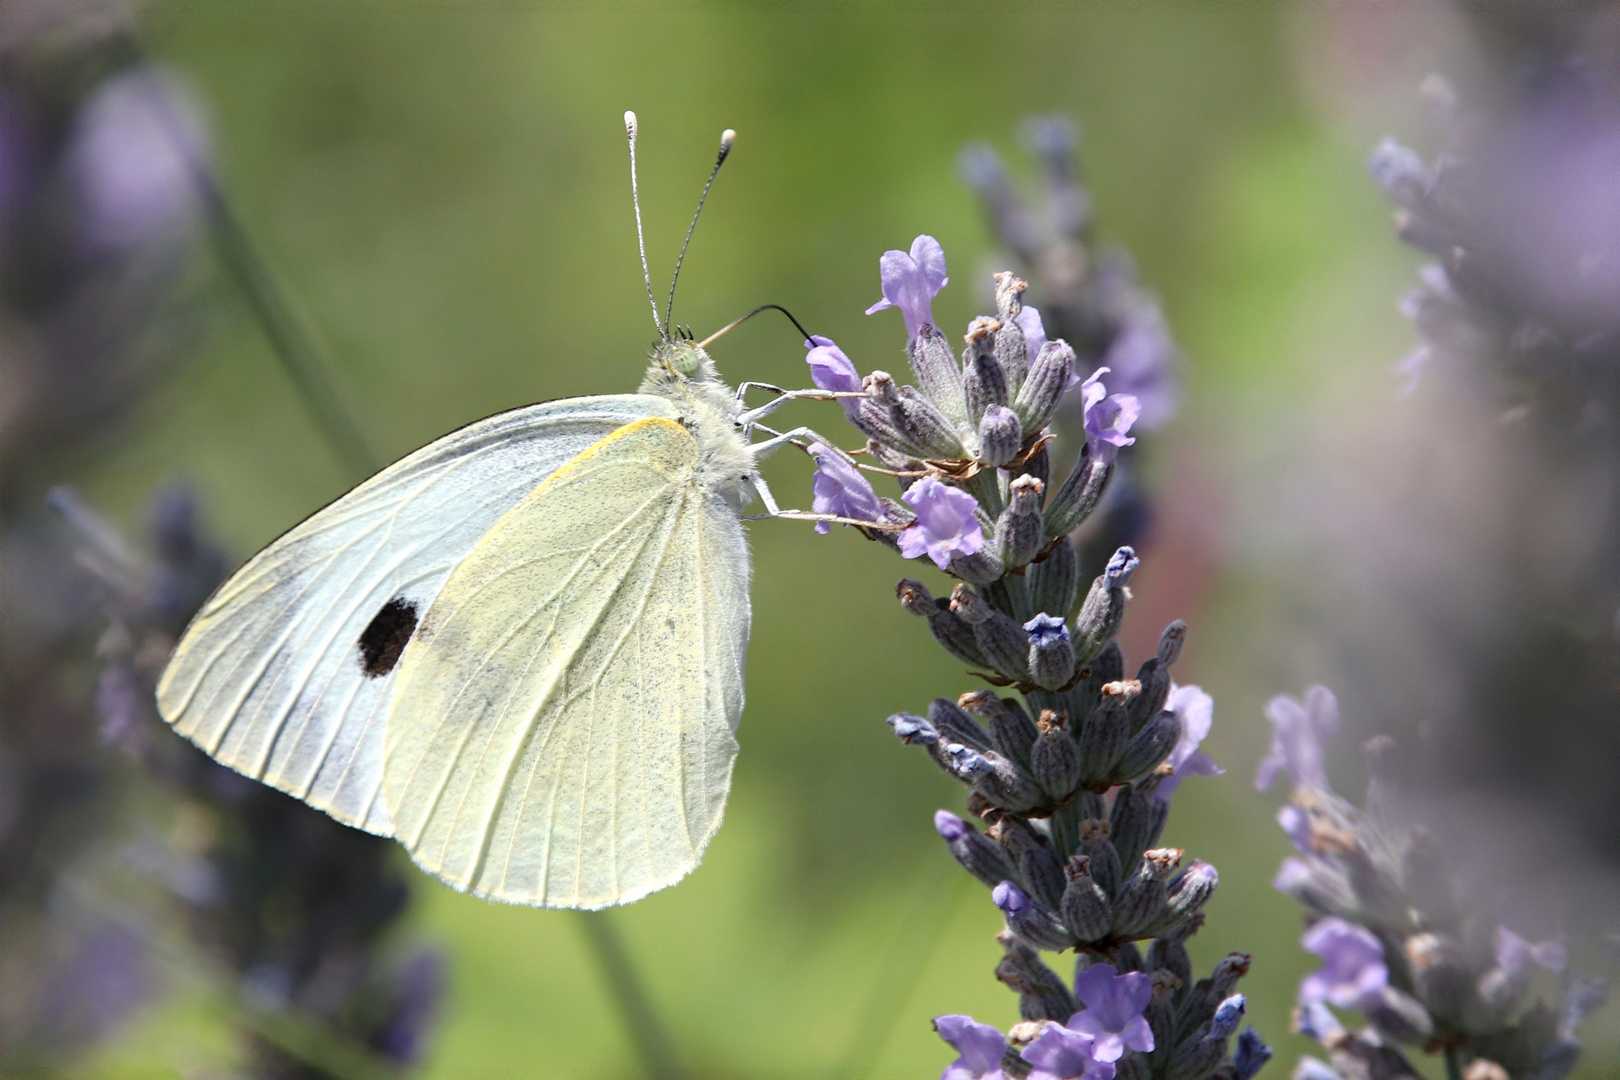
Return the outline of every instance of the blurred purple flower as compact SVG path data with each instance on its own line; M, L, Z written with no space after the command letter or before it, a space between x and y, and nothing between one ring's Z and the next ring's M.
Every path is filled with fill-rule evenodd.
M1287 804L1279 808L1275 819L1279 826L1289 838L1296 851L1306 855L1314 854L1309 817L1303 809L1293 804Z
M188 224L198 207L195 169L206 155L204 125L198 107L163 73L139 66L111 77L101 84L80 111L70 153L75 175L86 208L85 237L96 246L131 247Z
M1304 977L1299 988L1299 1001L1308 1003L1325 1001L1341 1008L1359 1008L1379 1000L1388 982L1388 969L1385 963L1382 942L1367 929L1334 915L1317 921L1302 936L1302 947L1324 959L1323 968Z
M422 949L407 961L398 974L392 1014L374 1040L377 1051L398 1066L409 1066L419 1061L444 993L444 959L436 949Z
M1137 425L1146 429L1156 428L1172 416L1178 406L1173 367L1177 350L1158 303L1148 297L1136 297L1101 360L1112 373L1110 384L1117 394L1134 398L1138 405Z
M82 1045L102 1037L120 1024L157 991L157 981L145 939L134 928L109 924L87 934L67 964L40 991L39 1015L50 1034L50 1041L62 1046Z
M1276 696L1267 704L1266 713L1273 726L1271 752L1261 762L1257 771L1256 788L1261 791L1269 789L1279 769L1287 772L1296 788L1331 792L1324 765L1323 746L1336 732L1339 724L1338 706L1334 695L1323 686L1314 685L1308 689L1304 703L1283 695Z
M144 723L148 701L146 692L134 670L125 662L112 662L104 669L99 678L95 696L95 709L101 720L101 736L104 742L120 746L132 751L138 751L144 743Z
M926 234L915 237L909 253L897 250L886 251L880 258L880 270L883 299L866 310L869 315L893 307L899 307L907 325L908 340L915 339L923 326L933 324L932 299L948 282L945 257L936 239Z
M985 542L982 529L974 515L978 503L971 495L944 483L930 475L915 482L901 497L917 514L916 522L899 533L900 551L905 558L916 558L925 554L942 570L947 568L952 557L971 555L983 548Z
M1103 1063L1117 1061L1127 1048L1149 1053L1155 1048L1153 1034L1143 1014L1152 997L1152 983L1148 975L1137 971L1119 975L1113 965L1103 963L1093 965L1075 976L1075 994L1087 1008L1069 1018L1067 1028L1090 1035L1093 1039L1092 1056Z
M1561 973L1567 963L1567 950L1562 936L1550 941L1532 942L1504 926L1498 925L1495 933L1494 952L1497 965L1509 974L1516 975L1522 972L1533 962L1551 971Z
M1097 457L1111 460L1118 448L1136 442L1128 433L1140 413L1140 406L1136 398L1129 395L1108 393L1100 378L1109 368L1104 366L1098 368L1091 376L1080 383L1086 441L1090 453ZM1071 387L1078 376L1071 374Z
M818 465L812 481L814 512L877 522L883 515L883 507L871 486L853 465L821 443L814 443L809 448L810 455ZM816 531L825 534L830 530L828 522L816 522Z
M1000 1066L1007 1045L1002 1033L991 1025L977 1023L968 1015L950 1014L934 1017L933 1024L940 1037L957 1050L960 1056L942 1071L941 1080L1006 1080Z
M1033 306L1024 306L1014 320L1022 332L1026 342L1029 361L1033 364L1041 349L1048 340L1039 311Z
M1196 775L1208 776L1221 774L1225 771L1198 747L1212 728L1213 701L1211 696L1195 685L1181 686L1172 683L1172 687L1164 707L1177 713L1182 725L1180 738L1167 759L1171 772L1159 782L1156 792L1160 797L1170 798L1185 778Z
M1093 1055L1093 1037L1087 1033L1078 1031L1050 1022L1022 1052L1022 1057L1034 1066L1029 1075L1029 1080L1113 1080L1117 1068L1112 1061L1100 1061Z
M806 361L809 365L813 384L820 389L839 392L861 392L862 380L853 363L831 339L817 335L804 342L808 351ZM859 406L858 399L848 398L838 400L848 418L853 419Z

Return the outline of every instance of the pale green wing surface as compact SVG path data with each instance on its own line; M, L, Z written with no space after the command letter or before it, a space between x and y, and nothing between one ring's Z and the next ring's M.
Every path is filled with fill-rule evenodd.
M647 394L568 399L509 411L464 427L395 463L291 530L250 560L210 598L184 634L158 688L159 710L175 728L225 764L294 795L347 823L386 835L393 830L381 795L383 726L399 650L411 628L404 612L425 613L449 575L497 520L565 462L623 425L650 416L673 416L670 403ZM392 601L397 618L385 626L369 674L360 641Z
M404 653L386 727L385 786L397 836L420 865L454 886L505 902L589 908L629 902L676 881L691 870L719 825L737 747L733 734L742 709L744 657L748 635L747 554L738 515L697 481L698 446L682 426L653 418L626 426L563 467L503 517L450 577Z

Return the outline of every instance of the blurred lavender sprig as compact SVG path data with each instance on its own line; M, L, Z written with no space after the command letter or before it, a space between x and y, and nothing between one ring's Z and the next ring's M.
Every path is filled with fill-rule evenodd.
M1450 1076L1477 1080L1560 1080L1580 1056L1576 1028L1606 997L1606 984L1596 978L1567 972L1563 936L1545 928L1545 912L1516 913L1499 874L1484 888L1466 886L1448 848L1419 819L1420 805L1397 779L1395 742L1380 736L1367 745L1370 784L1361 808L1331 791L1324 746L1340 726L1337 701L1327 689L1314 685L1303 700L1275 697L1267 709L1273 728L1272 751L1260 764L1255 786L1265 791L1284 772L1294 785L1291 801L1278 812L1278 821L1297 851L1280 868L1274 885L1304 906L1310 924L1301 943L1324 963L1300 983L1295 1029L1323 1044L1331 1063L1305 1058L1294 1075L1301 1080L1360 1080L1365 1077L1414 1078L1420 1075L1399 1047L1444 1055ZM1537 968L1563 976L1558 1004L1552 1007L1533 993ZM1368 1023L1359 1033L1347 1030L1329 1007L1359 1011Z
M1234 952L1197 981L1184 943L1200 926L1218 878L1212 865L1158 845L1174 790L1185 776L1220 771L1197 747L1210 725L1212 703L1197 687L1176 686L1169 674L1182 649L1185 624L1173 622L1131 679L1116 637L1139 560L1131 547L1120 547L1087 587L1071 535L1095 511L1117 469L1141 405L1132 395L1111 393L1106 367L1084 375L1068 342L1026 330L1023 281L1011 272L995 274L997 312L971 321L959 362L933 318L932 299L947 282L945 255L933 237L918 236L908 251L889 251L879 261L883 297L870 311L901 310L914 386L878 370L866 375L827 337L805 342L813 380L823 389L867 393L843 403L845 416L867 439L854 455L817 436L816 511L874 521L866 535L959 579L948 598L936 598L920 580L903 579L896 590L904 608L925 620L936 641L984 682L1020 696L983 689L933 701L925 716L900 712L887 720L893 733L967 788L967 809L982 829L943 809L934 824L959 864L987 887L1006 922L996 976L1018 994L1023 1021L1006 1034L963 1016L942 1016L935 1026L961 1055L944 1077L1139 1078L1249 1080L1270 1054L1250 1031L1231 1049L1245 1000L1233 991L1250 958ZM1072 398L1085 439L1076 463L1060 481L1054 471L1052 417ZM1072 984L1049 968L1040 953L1070 950L1081 956ZM878 497L862 470L893 477L901 498Z

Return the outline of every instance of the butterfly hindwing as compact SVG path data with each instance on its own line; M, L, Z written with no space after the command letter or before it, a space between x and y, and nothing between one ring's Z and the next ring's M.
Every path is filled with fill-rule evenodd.
M747 552L737 513L697 482L698 446L681 424L650 418L627 426L579 455L503 516L451 575L404 650L387 725L385 786L397 836L422 867L462 889L509 902L565 907L598 907L632 900L678 880L692 869L719 824L737 746L733 734L743 705L743 661L748 637Z
M295 527L254 557L218 589L187 628L158 687L158 704L165 719L221 762L318 806L344 822L383 834L393 832L382 794L383 722L401 656L448 577L496 521L566 461L628 422L674 413L668 402L645 394L569 399L510 411L471 424L407 456Z

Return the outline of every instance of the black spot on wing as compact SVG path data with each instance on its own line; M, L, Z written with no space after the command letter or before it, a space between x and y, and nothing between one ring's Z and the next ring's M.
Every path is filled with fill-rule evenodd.
M417 604L395 597L383 606L361 634L358 641L359 658L363 672L370 678L384 677L394 668L417 626Z

